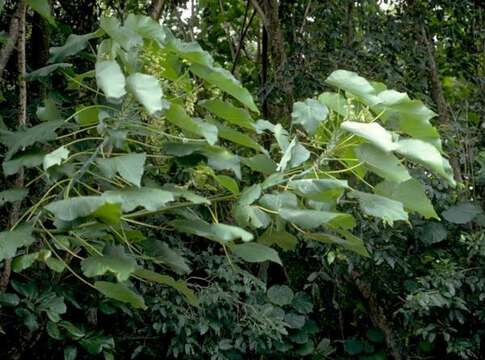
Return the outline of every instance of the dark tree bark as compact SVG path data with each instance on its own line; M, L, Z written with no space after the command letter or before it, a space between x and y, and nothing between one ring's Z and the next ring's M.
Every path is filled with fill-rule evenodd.
M256 12L259 16L266 32L267 31L269 51L271 55L271 62L274 75L274 81L283 92L287 98L285 102L287 105L285 111L288 117L293 103L293 88L291 79L287 75L287 58L285 48L285 44L279 14L279 6L277 0L250 0L251 4ZM266 89L263 96L267 97L270 93Z
M17 46L18 62L18 69L19 101L17 119L18 126L25 126L27 122L27 85L25 77L26 73L26 39L25 34L26 28L25 24L26 10L26 5L23 1L20 5L20 12L18 20L18 42ZM0 293L5 292L9 284L11 272L11 258L6 258L4 262L4 266L0 281ZM11 228L17 221L20 217L21 200L13 204L9 218L9 224ZM17 187L21 188L24 184L24 177L23 170L21 170L17 177L15 182Z
M8 38L3 46L0 51L0 79L1 79L8 62L17 42L18 37L19 33L19 27L20 19L23 13L25 6L25 1L23 0L19 2L17 9L12 17L11 21L10 21Z
M158 21L160 18L165 4L165 0L154 0L152 4L152 8L150 16L155 20Z
M434 46L427 32L425 24L421 20L420 29L421 35L426 51L428 67L428 76L431 87L431 95L436 106L439 118L441 123L449 125L451 123L450 118L449 106L446 101L443 94L442 85L440 80L435 58ZM461 182L463 180L459 158L450 154L450 163L454 173L454 177L457 182Z
M369 315L372 323L384 333L384 335L387 347L390 349L392 357L396 360L404 360L408 358L403 352L403 348L400 343L398 337L393 329L392 322L387 319L385 311L381 306L375 296L370 285L361 279L358 273L352 272L351 276L359 291L368 304Z

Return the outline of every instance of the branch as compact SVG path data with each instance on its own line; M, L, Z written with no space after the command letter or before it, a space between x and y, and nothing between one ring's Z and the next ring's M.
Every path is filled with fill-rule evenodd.
M251 3L253 7L260 17L263 24L265 28L268 28L269 24L269 21L264 12L257 1L258 0L250 0Z
M156 21L158 21L160 19L164 5L165 5L165 0L154 0L153 4L152 5L152 10L150 16Z
M2 78L3 72L9 60L18 38L19 34L19 28L20 18L22 17L22 13L25 12L25 0L21 0L19 4L16 11L13 16L10 22L8 38L3 46L0 51L0 79Z
M234 73L237 63L241 50L243 47L243 42L246 35L253 20L256 13L256 11L254 10L246 26L246 20L249 6L247 6L246 9L243 22L242 25L241 32L238 45L236 51L232 68L231 73ZM248 1L247 5L249 5L249 0Z

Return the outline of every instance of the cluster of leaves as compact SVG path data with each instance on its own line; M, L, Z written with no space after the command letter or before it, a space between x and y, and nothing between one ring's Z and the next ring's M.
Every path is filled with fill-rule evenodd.
M429 121L435 114L421 102L345 70L333 72L326 82L339 90L294 104L291 129L255 117L260 114L251 94L196 43L185 43L175 38L166 28L147 17L130 15L122 22L110 17L101 18L99 31L83 35L70 35L63 46L51 48L50 65L30 73L27 79L46 81L60 72L68 82L67 90L79 95L79 101L63 111L55 99L48 98L36 112L41 124L15 131L0 130L0 141L6 148L2 171L9 177L25 171L28 180L24 189L11 188L0 193L2 204L23 200L26 206L18 223L0 233L0 262L13 257L12 270L17 273L48 267L60 283L70 275L109 298L143 310L149 306L139 291L145 281L175 288L193 306L201 305L188 283L172 277L191 273L188 261L166 243L175 234L180 241L194 242L203 237L218 244L230 262L236 257L250 263L269 262L283 264L277 250L293 250L300 241L311 240L340 247L368 257L367 245L350 231L358 224L351 205L358 202L361 217L375 217L389 224L408 220L412 211L428 218L439 218L425 194L424 185L409 173L408 165L417 163L454 186L448 161L443 157L439 134ZM50 337L77 340L88 352L111 354L114 346L109 338L84 332L60 317L67 311L63 293L26 291L12 281L13 292L5 293L3 303L14 305L27 328L35 331L40 317L47 316ZM270 288L267 295L274 315L276 304L281 308L273 318L278 336L290 329L289 341L280 350L301 355L313 353L315 328L304 312L293 300L301 295L273 296L274 292L290 288ZM99 40L92 70L81 74L66 60L83 50L94 40ZM99 347L82 345L94 336ZM229 350L227 342L220 350Z

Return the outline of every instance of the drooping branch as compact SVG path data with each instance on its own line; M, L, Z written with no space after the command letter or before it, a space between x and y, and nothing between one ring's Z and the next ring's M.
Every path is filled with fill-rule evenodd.
M19 35L20 19L25 8L25 1L21 0L18 5L17 9L11 19L9 27L9 32L8 37L0 51L0 79L1 79L6 66L15 47Z

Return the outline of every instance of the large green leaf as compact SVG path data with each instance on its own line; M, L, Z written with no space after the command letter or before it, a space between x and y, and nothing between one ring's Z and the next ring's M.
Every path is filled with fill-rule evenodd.
M161 111L163 107L162 99L163 93L159 82L157 78L151 75L139 73L133 73L126 80L128 90L132 93L137 100L143 105L147 112L151 115Z
M6 176L12 175L16 173L21 169L25 167L29 168L38 166L42 164L45 156L45 153L39 151L34 149L19 153L8 161L4 161L2 165L4 174Z
M56 130L65 123L61 120L59 121L48 121L32 127L19 130L15 132L0 130L0 142L7 146L8 150L5 156L5 160L10 160L12 156L20 150L22 150L37 143L45 143L54 139L57 137Z
M250 243L239 244L232 247L231 251L245 261L255 263L267 261L271 261L276 263L282 265L282 263L277 251L268 246L261 244L262 243L248 242Z
M146 39L155 40L160 45L164 42L166 38L166 34L162 27L158 22L147 16L137 15L130 13L127 17L124 23L124 26L132 30L141 36Z
M102 281L96 281L94 285L97 290L101 293L107 297L123 302L128 303L135 308L147 309L143 297L137 294L126 286L120 283L114 283Z
M326 120L329 112L327 107L322 103L314 99L307 99L303 102L298 102L294 103L293 107L293 111L291 115L293 124L297 124L301 125L306 131L309 135L313 135L316 131L320 124Z
M359 160L365 163L366 167L371 171L389 181L400 182L410 179L409 173L406 167L402 165L398 158L392 153L381 150L379 147L368 143L358 145L355 149L355 152Z
M338 198L343 194L344 190L349 188L346 180L328 179L300 179L298 180L293 180L288 182L288 186L293 189L299 195L309 199L325 202L334 200Z
M264 154L258 154L252 157L242 159L242 163L247 166L254 171L263 173L264 175L268 175L273 174L276 170L277 165L274 162L268 155Z
M45 156L43 160L43 166L44 170L46 170L51 167L55 165L59 165L63 162L62 161L67 159L69 155L69 150L67 149L63 146L62 146L57 149L51 152L46 155Z
M167 275L163 275L149 270L143 269L138 269L134 274L146 280L153 282L171 287L177 290L180 294L184 296L188 303L193 306L199 306L199 302L195 294L187 285L184 281L180 280L176 280L171 277Z
M442 213L443 218L445 218L448 222L456 224L464 224L468 223L472 221L479 215L483 212L482 208L477 204L469 202L463 202L456 205L450 207Z
M40 256L40 252L35 252L29 254L15 257L12 261L11 268L12 266L12 271L17 272L17 273L22 271L32 266L36 260L38 260Z
M253 125L254 121L251 117L247 110L235 106L227 102L217 99L201 101L199 104L203 107L217 116L223 119L232 124L245 128L250 129L254 129Z
M183 42L178 39L171 39L171 41L167 44L167 48L178 55L180 57L192 63L197 64L208 66L212 66L214 62L213 58L207 51L203 50L197 42Z
M280 162L277 167L277 171L281 172L298 166L300 165L310 158L310 152L302 145L298 141L296 137L289 144L284 151Z
M62 116L60 112L57 107L56 103L52 100L52 99L48 98L44 100L44 106L38 106L37 110L36 111L36 115L40 120L45 122L50 121L55 121L62 120Z
M7 203L12 203L23 200L26 196L28 194L28 190L26 189L15 188L13 189L8 189L0 192L0 206L2 206Z
M128 154L106 159L97 159L96 162L103 174L109 178L113 178L117 172L124 179L137 187L141 187L141 181L144 171L144 166L146 158L146 153L131 153Z
M191 270L186 259L177 252L173 250L165 243L161 241L152 239L146 239L142 244L145 254L155 259L154 261L165 265L175 272L179 274L188 274Z
M345 117L350 114L350 108L345 97L340 94L336 93L329 92L325 92L318 96L319 101L328 107L328 108L342 116Z
M263 195L259 201L262 206L269 209L274 211L278 211L283 208L298 208L298 200L295 194L291 192L287 191L287 192L268 194Z
M47 66L37 69L27 74L26 75L26 80L30 81L39 80L48 76L52 73L60 69L64 69L72 67L72 64L66 63L58 63L54 64L48 65Z
M35 239L32 235L33 228L28 224L22 224L12 231L4 231L0 232L0 261L1 261L7 258L11 258L15 256L18 249L23 247L28 246L34 243Z
M270 226L258 239L257 241L262 244L269 246L273 245L277 245L279 247L284 251L291 251L295 250L298 242L297 238L293 235L284 230L280 231L272 229Z
M121 205L124 212L130 212L140 206L150 211L155 211L164 207L169 202L174 201L174 197L171 192L159 189L146 187L140 187L142 188L137 188L118 190L106 191L102 196L109 202L117 202L122 201Z
M108 272L113 273L120 282L127 280L131 274L136 270L136 261L130 256L126 254L123 247L119 245L113 246L107 245L103 255L89 256L81 262L81 268L85 276L90 277L103 275Z
M279 210L279 214L282 218L303 228L308 229L316 228L322 225L330 223L347 223L351 224L353 222L350 214L339 213L324 211L313 210L303 209L283 208Z
M172 193L174 197L178 198L182 198L186 200L195 204L210 204L210 201L206 198L188 190L186 188L172 184L164 184L163 189Z
M394 90L386 90L379 93L378 97L381 103L375 109L380 112L384 110L383 118L389 120L393 120L397 117L399 124L399 130L413 137L425 140L439 141L439 133L432 125L429 120L437 115L428 108L419 100L411 100L407 94L398 92Z
M219 185L228 190L234 194L239 194L239 187L236 181L231 177L224 175L216 175L218 176L214 176L214 178Z
M431 171L447 180L454 187L456 184L453 178L453 173L449 161L443 158L437 148L429 143L418 139L405 139L397 142L396 152L397 152L403 155L407 158L423 165Z
M122 97L126 94L125 85L126 87L126 80L124 75L118 63L114 60L97 61L95 66L96 80L98 87L102 90L106 97L108 101L119 102Z
M191 133L201 136L205 137L208 143L212 145L216 143L217 139L217 129L214 125L206 123L205 124L211 126L209 127L200 126L204 123L202 121L197 122L188 115L183 107L175 103L171 103L170 108L165 112L165 116L168 121L173 124Z
M250 226L256 228L266 228L270 224L271 220L270 216L258 207L250 205L236 205L234 208L234 216L238 224L245 227Z
M78 53L87 47L89 40L96 38L100 36L101 32L97 31L92 33L81 35L72 34L68 36L66 43L62 46L58 47L51 47L49 50L50 55L49 63L57 63L61 61L70 56L74 55Z
M259 111L249 91L243 87L239 81L228 71L224 69L215 67L196 64L194 64L190 67L190 71L199 77L223 91L231 95L254 112L259 113Z
M223 244L232 241L239 239L245 242L253 240L253 235L247 231L239 227L225 224L210 224L201 220L183 220L175 220L171 222L172 226L178 231L179 231L206 238Z
M257 151L265 151L259 143L249 136L243 133L222 124L214 122L218 130L218 134L220 138L228 140L239 145L253 149Z
M268 289L267 294L268 298L273 304L281 306L290 305L294 297L294 293L292 289L285 285L274 285Z
M104 205L112 202L120 204L122 203L122 199L110 199L109 201L101 196L80 196L56 201L49 203L45 208L54 214L56 218L62 221L73 221L73 220L91 215Z
M369 106L378 104L380 101L376 95L376 91L372 84L364 78L358 75L357 73L345 70L336 70L326 79L326 83L348 92L358 97L365 102Z
M397 147L393 141L392 134L389 132L379 124L375 122L371 123L365 123L346 121L341 124L341 128L354 134L365 139L380 149L386 152L392 151Z
M40 15L52 25L55 26L56 24L54 18L51 14L51 10L50 8L49 1L47 0L26 0L27 4L35 11Z
M392 225L394 221L400 221L398 220L408 221L408 214L404 209L402 203L382 196L358 191L352 191L349 195L349 197L358 199L361 209L368 215L380 218L384 221Z
M100 22L100 27L115 41L125 50L128 52L132 51L134 47L141 44L143 40L142 36L133 29L127 26L121 26L120 21L114 17L101 17ZM134 25L133 22L130 21L130 25Z
M439 220L439 218L435 211L431 202L427 197L424 186L416 179L410 179L400 183L385 181L378 184L375 188L375 192L378 194L402 203L406 209L418 212L426 218L434 218Z
M333 244L341 246L346 249L354 252L362 256L370 256L362 240L348 232L344 232L347 235L345 239L335 235L324 233L309 233L305 235L305 239L306 238L328 244Z

